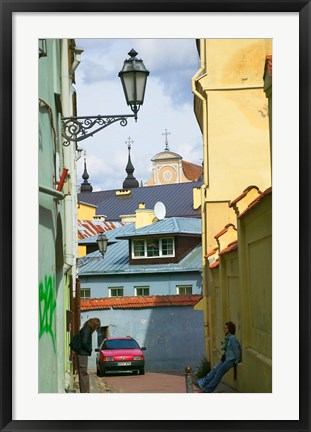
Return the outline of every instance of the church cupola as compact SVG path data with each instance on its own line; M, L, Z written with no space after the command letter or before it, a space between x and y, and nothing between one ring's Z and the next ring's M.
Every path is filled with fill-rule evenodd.
M84 181L81 185L80 191L83 192L92 192L93 188L91 184L88 181L89 176L87 171L86 164L86 152L84 149L84 171L82 177Z
M131 147L131 145L134 141L129 137L126 143L128 146L128 162L126 168L127 176L123 183L123 189L130 189L134 188L139 187L139 183L133 175L133 173L135 169L131 161L130 153Z

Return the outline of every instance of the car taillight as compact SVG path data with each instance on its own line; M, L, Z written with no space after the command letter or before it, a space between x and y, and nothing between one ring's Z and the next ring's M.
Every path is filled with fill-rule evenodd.
M143 356L134 356L133 359L136 360L143 360Z

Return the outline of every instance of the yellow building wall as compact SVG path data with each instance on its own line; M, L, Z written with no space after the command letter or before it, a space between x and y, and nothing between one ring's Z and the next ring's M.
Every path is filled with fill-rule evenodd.
M229 201L222 201L218 202L212 201L214 202L206 202L205 204L207 225L208 227L206 235L207 239L207 251L209 252L216 247L217 247L217 243L214 236L218 233L229 223L236 224L236 217L235 213L232 208L229 207Z
M221 342L224 336L223 329L223 324L231 319L236 325L236 335L240 343L242 338L241 331L241 304L238 254L236 250L220 257L219 266L208 270L208 277L210 292L210 298L211 302L209 326L211 335L211 351L209 355L213 365L219 362L222 355L221 346ZM233 372L230 372L224 376L222 381L233 388L238 388L238 381L234 381L233 376Z
M204 163L204 190L202 204L203 231L202 248L203 257L215 247L215 235L229 223L237 224L236 216L232 208L228 208L228 203L236 198L250 185L256 185L262 192L271 185L271 175L268 102L263 87L263 78L266 56L272 54L272 41L267 39L213 39L200 41L200 69L193 79L193 91L195 95L195 114L203 135ZM233 374L227 374L224 380L240 391L271 392L271 363L268 355L262 354L269 351L270 336L264 341L270 332L257 329L263 318L263 312L248 309L258 302L263 294L260 281L264 281L266 288L269 284L263 280L259 270L263 254L267 269L265 277L269 278L269 240L262 241L251 248L244 266L240 264L240 251L233 260L227 263L224 255L220 260L219 270L219 287L213 279L216 269L207 269L207 277L203 279L204 318L206 350L213 366L219 359L219 345L223 335L223 323L230 319L237 324L237 335L243 346L243 361L238 366L238 380L233 383ZM207 267L203 262L203 275ZM248 301L244 295L249 290ZM267 315L273 312L267 307ZM246 352L247 343L252 343ZM244 281L245 273L249 279ZM232 273L232 265L236 269ZM254 323L250 323L250 315Z
M211 352L208 356L210 361L214 364L218 362L221 356L220 353L220 342L223 338L223 310L222 305L223 301L223 297L220 285L220 272L219 267L208 270L208 278L209 284L210 298L213 298L213 304L212 304L209 312L210 314L210 331L211 338L211 345L213 348Z
M194 189L193 187L193 209L198 209L201 205L201 191L199 187L195 187Z
M82 203L79 203L78 206L78 220L91 220L94 218L92 217L96 215L96 206L94 206Z
M223 323L230 320L236 324L236 335L241 345L242 353L242 359L237 368L237 380L234 380L233 370L226 374L221 381L240 392L268 393L272 391L272 199L270 195L265 197L262 201L238 221L238 250L219 255L219 267L212 269L208 269L208 295L206 300L209 306L209 315L210 351L207 353L212 365L218 363L221 357L220 342L223 337Z
M244 366L243 381L240 386L245 391L272 392L272 198L270 194L250 212L239 221L239 244L242 306L243 310L243 329L242 362Z
M212 87L227 86L236 86L237 84L247 86L258 84L262 86L265 60L265 56L272 53L272 39L249 39L245 38L241 39L227 39L205 39L206 59L206 67L210 83Z
M248 186L252 184L257 185L262 191L271 185L270 164L269 123L268 101L263 90L263 74L266 56L272 52L272 41L263 39L236 39L232 40L220 39L205 40L204 52L200 55L205 57L205 73L199 80L202 95L207 99L208 124L206 132L207 136L207 151L204 160L208 165L208 185L207 200L225 200L236 196Z
M209 176L207 196L207 200L224 200L237 195L247 187L253 184L264 190L271 185L270 164L269 125L267 103L264 92L260 90L227 91L219 92L208 92L208 110L209 114L208 143Z
M202 130L204 146L204 181L206 188L203 206L206 217L206 249L203 254L209 252L214 246L214 235L228 223L235 223L235 216L233 211L226 206L226 202L230 201L235 198L250 185L256 185L260 190L264 190L271 185L271 178L268 101L264 91L263 75L266 56L272 52L272 41L268 39L202 39L200 55L201 67L199 77L193 81L197 94L195 100L195 113ZM202 108L206 103L206 110Z
M153 210L149 210L142 207L138 208L135 213L136 217L135 222L135 227L136 229L144 227L149 225L157 221L158 221Z
M239 272L239 265L238 252L234 251L220 257L221 286L223 301L222 303L223 317L222 321L218 325L217 331L218 343L223 337L223 323L229 321L235 322L236 328L236 335L242 347L242 329L241 325L242 318L241 295ZM233 370L232 370L224 376L223 382L232 387L238 389L239 387L239 380L234 381ZM238 379L240 374L238 372Z
M82 203L78 203L78 220L92 220L93 218L96 214L96 206L94 206ZM86 255L86 246L82 245L78 245L78 258L82 257Z
M82 245L78 245L78 256L79 258L85 256L86 254L86 246Z

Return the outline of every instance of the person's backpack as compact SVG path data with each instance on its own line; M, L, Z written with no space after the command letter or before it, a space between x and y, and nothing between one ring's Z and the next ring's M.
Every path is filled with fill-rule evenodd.
M78 332L73 338L69 345L72 350L76 352L79 352L81 348L81 339L80 332Z

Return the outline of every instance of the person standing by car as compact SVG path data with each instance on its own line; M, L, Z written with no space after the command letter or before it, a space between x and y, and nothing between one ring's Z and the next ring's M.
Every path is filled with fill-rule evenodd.
M220 362L214 366L214 367L206 376L202 378L197 380L197 384L201 390L201 392L209 393L214 391L222 378L227 371L238 364L241 359L241 351L239 342L235 335L236 325L230 321L225 323L224 328L224 332L225 334L224 339L221 343L221 347L224 352Z
M79 381L80 393L90 393L89 381L89 377L87 369L88 363L88 357L91 356L92 348L92 335L94 331L99 329L101 324L99 318L92 318L85 322L83 326L79 332L80 337L80 341L79 346L77 350L77 357L78 367Z

